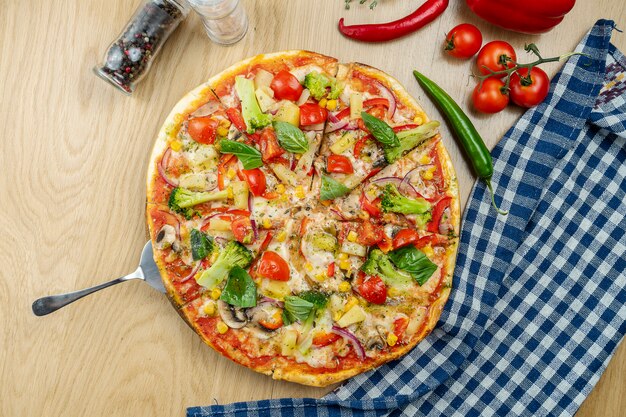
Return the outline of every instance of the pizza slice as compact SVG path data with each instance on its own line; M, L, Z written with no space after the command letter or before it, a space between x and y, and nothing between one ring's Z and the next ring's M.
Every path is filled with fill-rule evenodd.
M316 170L321 176L321 200L329 200L346 194L389 164L393 163L424 140L435 135L437 131L438 122L430 122L415 100L409 96L401 85L394 79L380 71L364 65L355 63L347 65L340 65L338 72L338 81L345 86L338 101L338 111L330 113L320 154L316 160Z

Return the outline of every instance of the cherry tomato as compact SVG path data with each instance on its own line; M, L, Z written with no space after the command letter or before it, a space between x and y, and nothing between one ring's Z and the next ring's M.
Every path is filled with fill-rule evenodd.
M382 279L378 276L365 276L361 279L357 279L357 289L360 295L364 298L369 302L375 304L384 304L386 300L387 296L387 289L385 284Z
M219 124L218 121L208 116L203 117L198 117L188 120L188 132L192 139L197 142L203 144L213 144L216 138L216 130Z
M252 227L250 218L246 216L236 216L231 222L231 229L234 235L235 239L241 243L246 244L250 244L254 242L254 233Z
M523 68L512 74L510 85L510 96L512 101L519 106L527 108L534 107L543 101L548 94L550 81L547 74L541 69L537 67L533 67L529 77L527 68Z
M471 24L465 23L456 26L447 35L445 42L445 51L450 55L457 58L467 59L475 55L480 50L482 43L482 35L479 29Z
M482 85L477 85L472 94L472 101L475 108L479 111L485 113L497 113L504 109L509 104L509 96L502 91L505 85L499 78L489 78L483 81Z
M266 189L266 178L264 172L257 168L250 170L245 170L245 169L241 171L247 183L250 190L254 196L262 196Z
M288 281L290 277L290 273L289 266L285 260L277 253L272 251L264 251L259 262L257 272L261 277L279 281Z
M328 114L327 110L314 103L304 103L300 108L300 125L304 126L308 126L322 123L326 121Z
M393 248L395 249L412 244L416 243L420 238L419 234L415 230L409 229L402 229L394 236L393 241Z
M330 155L327 159L327 171L331 173L335 173L350 174L354 173L354 169L350 160L348 157L341 155Z
M279 145L274 129L269 127L263 130L259 139L260 150L262 155L263 162L267 162L283 154L286 151Z
M492 72L500 71L508 68L512 68L517 58L515 51L509 43L502 41L493 41L486 44L480 51L477 58L477 64L479 72L484 75L488 75ZM505 74L495 76L501 79Z
M372 217L379 217L381 213L381 197L377 198L370 202L364 194L362 194L360 200L361 208L365 211Z
M314 335L312 343L314 346L321 347L329 345L333 343L342 337L333 333L319 332Z
M379 119L384 119L387 113L386 109L381 105L377 105L366 110L366 112L375 117ZM359 121L361 121L360 118Z
M384 232L382 226L373 224L369 221L364 221L358 225L356 233L358 235L356 239L357 243L364 245L369 246L376 244L382 240L384 236Z
M287 99L285 100L297 101L302 93L303 89L297 78L288 71L282 70L275 75L269 87L274 91L274 97L278 100Z
M235 108L228 108L226 111L228 117L231 122L238 130L242 132L246 132L247 128L244 120L239 110Z

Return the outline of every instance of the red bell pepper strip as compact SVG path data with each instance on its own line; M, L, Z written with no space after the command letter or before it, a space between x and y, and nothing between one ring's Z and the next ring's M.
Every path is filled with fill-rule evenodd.
M228 166L231 160L233 160L234 156L233 154L223 154L220 159L220 162L218 166L218 171L217 175L218 187L219 190L223 190L225 186L224 181L224 177L228 169Z
M269 245L273 237L273 235L271 231L268 231L268 232L265 238L261 244L259 248L258 253L261 253L265 251Z
M342 17L339 21L339 31L345 36L357 40L368 42L380 42L395 39L411 33L421 28L434 20L445 11L448 5L448 0L428 0L415 11L407 16L397 20L390 22L378 24L366 24L346 26Z
M327 277L333 277L335 273L335 264L336 263L332 262L328 265L327 270Z
M381 212L381 205L380 207L381 198L377 198L370 202L367 198L363 192L360 198L360 202L361 208L365 211L372 217L376 218L380 216Z
M238 109L234 108L228 108L226 111L228 117L231 122L238 130L242 132L246 132L247 128L244 120L241 114Z
M339 120L340 120L350 115L350 107L346 107L346 108L342 110L334 116Z
M397 126L392 128L395 134L402 131L409 130L419 127L419 125L415 124L407 124L405 125Z
M389 108L389 100L385 98L374 98L376 99L371 99L363 101L363 107L365 108L375 106L383 106Z
M561 22L566 14L574 7L575 0L483 0L465 0L472 11L480 17L493 24L502 28L519 32L533 34L543 33L548 31Z
M372 138L372 136L370 135L366 135L357 140L357 141L354 146L354 156L358 158L360 157L360 154L362 150L366 144L368 140Z
M449 197L445 197L438 201L433 209L432 216L431 220L428 225L427 230L432 233L439 233L439 227L442 216L444 211L450 206L451 198Z

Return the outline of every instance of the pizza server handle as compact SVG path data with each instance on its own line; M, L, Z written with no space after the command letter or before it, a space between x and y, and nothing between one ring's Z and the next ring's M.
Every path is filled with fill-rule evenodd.
M43 316L51 313L63 307L88 295L108 287L127 281L137 279L144 280L151 286L157 290L164 293L165 289L163 286L158 268L153 259L151 242L147 242L142 252L140 265L134 272L116 279L88 288L66 294L62 294L44 297L36 300L32 305L33 313L37 316Z

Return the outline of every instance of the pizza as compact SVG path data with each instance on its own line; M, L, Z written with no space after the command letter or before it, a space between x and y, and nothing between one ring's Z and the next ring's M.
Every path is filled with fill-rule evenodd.
M377 69L359 63L341 64L334 58L306 51L288 51L257 56L237 63L187 94L173 109L159 133L150 161L147 182L147 218L156 261L172 304L187 323L211 347L233 361L274 378L320 387L339 382L406 354L435 327L450 291L458 241L460 217L458 187L454 169L437 130L439 123L430 120L419 105L394 78Z

